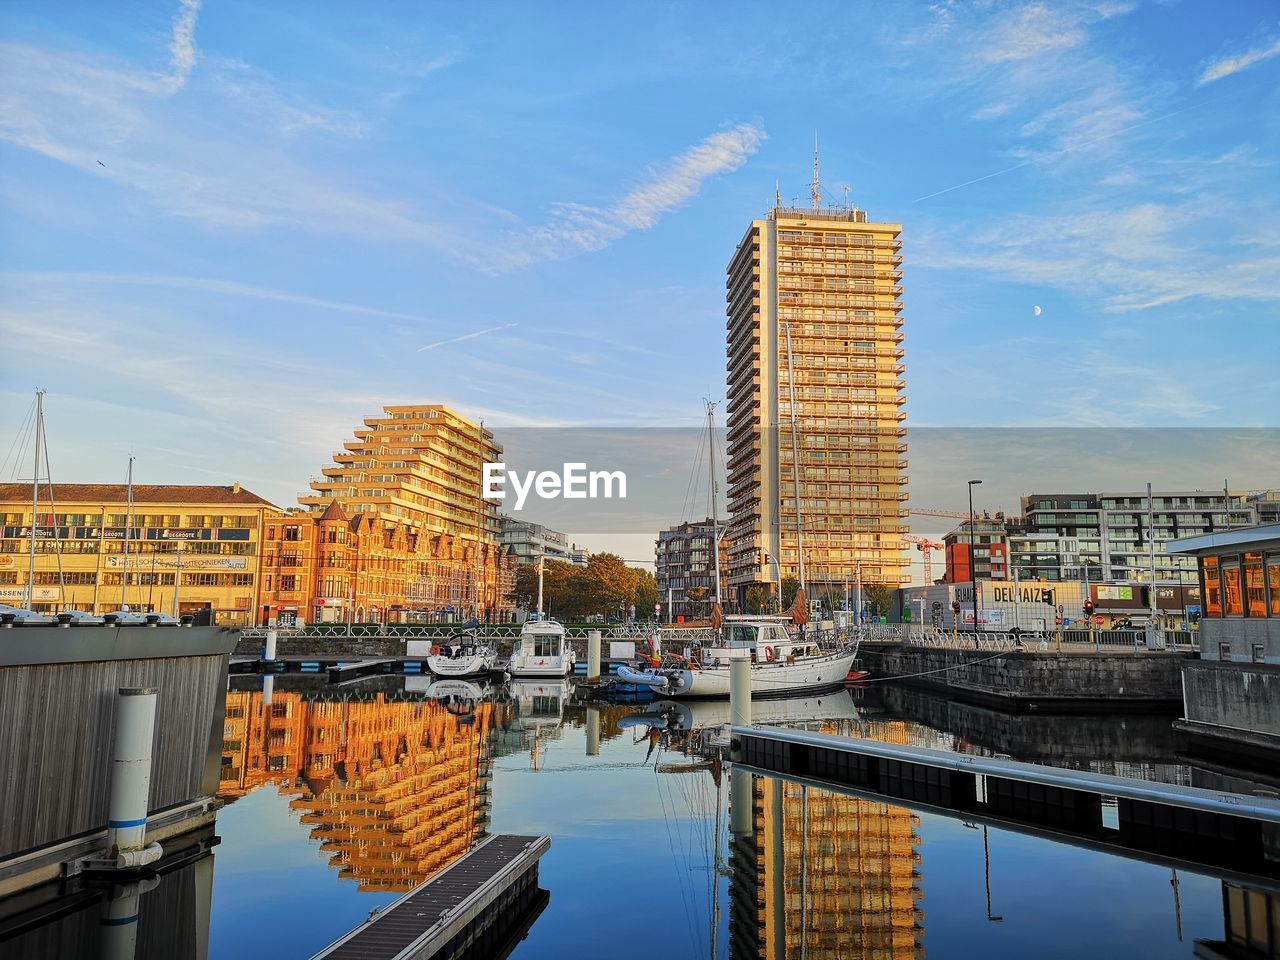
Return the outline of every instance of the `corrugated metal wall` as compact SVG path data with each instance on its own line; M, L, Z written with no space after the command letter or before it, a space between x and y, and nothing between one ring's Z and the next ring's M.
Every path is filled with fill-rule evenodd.
M159 688L149 809L153 811L215 793L225 700L226 654L165 658L0 667L0 858L106 827L108 774L114 725L115 691L122 687L154 686Z

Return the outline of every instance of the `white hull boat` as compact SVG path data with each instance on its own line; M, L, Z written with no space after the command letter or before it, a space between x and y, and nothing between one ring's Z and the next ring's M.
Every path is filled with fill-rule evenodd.
M436 677L467 677L488 675L498 671L498 659L496 649L491 646L464 642L433 646L426 660L427 667Z
M791 696L843 687L857 657L857 644L831 646L798 636L792 636L781 621L746 621L728 622L708 645L694 644L686 648L683 655L666 654L659 666L650 668L620 667L617 676L626 682L649 686L658 694L674 698L722 698L730 695L730 659L748 651L750 658L751 694L753 698Z
M573 673L576 662L576 653L567 639L564 626L553 620L532 620L525 623L506 669L512 677L525 678L562 678Z

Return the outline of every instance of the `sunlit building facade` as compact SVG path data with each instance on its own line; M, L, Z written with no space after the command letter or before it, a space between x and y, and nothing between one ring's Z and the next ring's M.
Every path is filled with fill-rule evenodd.
M840 590L860 566L862 583L907 583L909 559L899 535L906 531L905 398L900 225L872 222L859 210L813 210L777 207L765 218L753 221L727 269L728 473L730 577L740 604L753 584L775 594L783 578L799 577L794 450L798 458L806 581Z
M34 579L31 575L32 485L6 482L0 488L0 604L26 606L42 612L77 610L101 614L122 609L207 618L213 624L233 626L251 624L260 587L260 567L265 517L278 511L271 503L235 483L230 485L133 485L132 492L125 484L41 484L35 517Z
M308 513L289 512L270 518L267 534L268 568L259 615L261 620L402 621L474 617L487 622L510 620L516 562L500 544L500 521L495 502L481 498L482 464L501 460L501 450L490 431L441 405L386 406L382 415L368 418L298 499Z
M509 721L503 705L484 701L463 715L434 700L390 700L380 693L368 699L312 700L295 693L275 693L266 704L261 691L232 691L228 693L218 797L229 801L269 784L291 799L289 805L329 856L330 866L365 890L408 891L470 850L487 832L491 799L490 782L495 732Z

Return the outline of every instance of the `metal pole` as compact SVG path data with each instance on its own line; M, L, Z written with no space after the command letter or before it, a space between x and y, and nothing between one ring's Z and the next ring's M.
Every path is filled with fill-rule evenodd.
M26 609L33 611L35 578L36 543L39 520L38 512L39 496L39 475L40 449L43 438L43 410L42 406L44 390L36 390L36 401L35 434L32 501L32 519L30 541L29 569L26 596ZM56 516L54 522L56 527Z
M179 595L181 579L181 560L184 549L184 545L180 540L177 544L176 557L176 565L172 614L176 619L179 615Z
M712 527L715 603L722 603L719 558L719 541L716 495L714 449L714 415L715 403L707 400L709 458L708 491Z
M587 652L588 656L587 671L587 680L597 680L601 674L601 630L589 630L588 636Z
M539 554L538 573L537 613L539 620L542 620L543 600L543 582L545 554Z
M979 480L969 480L968 484L969 506L969 540L970 546L969 561L971 577L972 601L974 620L974 638L975 648L980 647L977 635L979 629L978 600L976 585L976 565L975 556L976 534L976 520L973 507L973 486L983 482Z
M802 513L801 509L797 427L795 415L796 397L796 387L792 361L791 324L787 323L785 327L789 390L789 415L791 431L791 441L793 464L793 490L795 501L798 572L799 587L807 593L802 538Z
M127 507L123 554L121 594L121 610L127 609L127 584L129 568L129 544L131 533L133 497L132 488L132 469L134 457L130 456L128 460L127 481Z
M1152 485L1149 481L1147 485L1148 513L1149 556L1150 578L1150 623L1153 629L1156 627L1157 617L1156 559L1154 517L1154 503Z

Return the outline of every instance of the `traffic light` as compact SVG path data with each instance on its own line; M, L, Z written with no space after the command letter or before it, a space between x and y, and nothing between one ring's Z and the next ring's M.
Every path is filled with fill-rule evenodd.
M1044 603L1051 606L1054 606L1054 591L1047 589L1042 591L1042 598Z
M952 607L953 613L959 614L961 607L959 600L953 600Z
M1085 616L1092 616L1095 608L1094 602L1090 599L1086 599L1083 608Z

